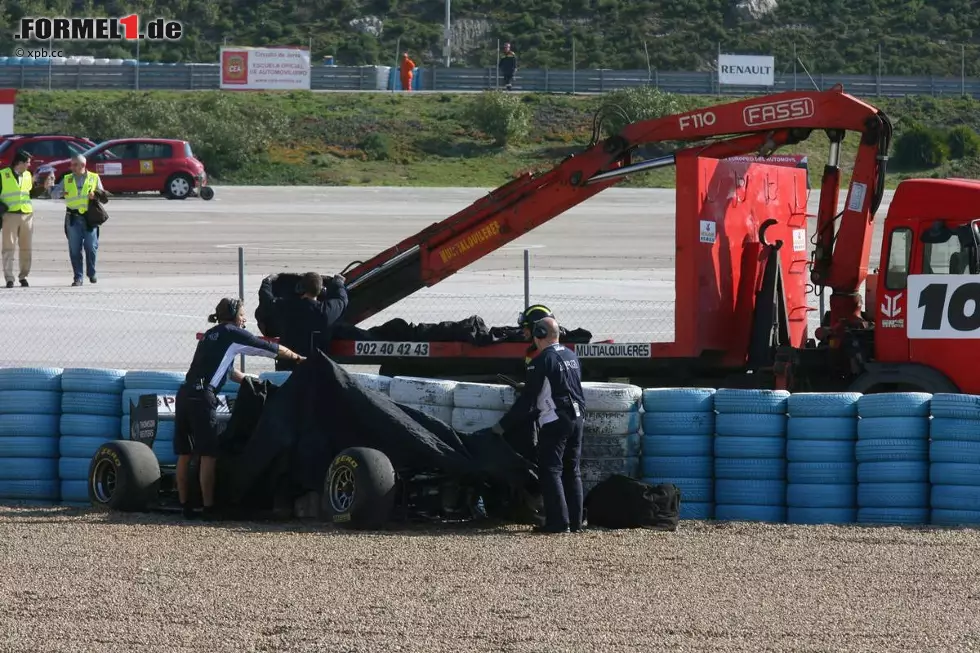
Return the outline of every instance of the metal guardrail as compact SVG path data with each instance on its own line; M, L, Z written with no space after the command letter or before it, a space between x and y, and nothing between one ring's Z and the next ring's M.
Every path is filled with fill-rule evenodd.
M120 66L119 65L40 65L0 66L0 87L23 89L83 90L214 90L220 87L220 66L216 64L192 64ZM774 87L719 86L715 72L667 72L636 70L565 70L521 69L515 79L514 89L520 91L563 93L599 93L637 86L653 86L672 93L708 95L715 94L743 96L769 92L812 89L813 85L805 75L784 74L776 76ZM850 94L869 97L899 97L907 95L955 96L965 95L980 99L980 79L972 78L854 75L814 75L814 82L823 90L841 83ZM311 80L312 91L390 91L388 68L371 66L351 67L313 66ZM421 89L429 91L480 91L500 86L496 67L482 68L424 68L419 71Z

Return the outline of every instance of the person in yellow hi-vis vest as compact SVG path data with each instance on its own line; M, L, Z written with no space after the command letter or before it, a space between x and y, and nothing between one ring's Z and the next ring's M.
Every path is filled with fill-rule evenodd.
M33 208L31 198L34 188L34 181L29 169L31 158L27 152L21 150L15 155L11 166L0 170L0 200L2 216L2 264L7 289L14 286L14 253L19 249L19 281L21 286L29 287L27 279L31 269L32 258L33 220ZM50 176L45 183L45 188L49 188L54 183Z
M71 161L71 173L66 175L51 191L51 199L65 198L66 204L65 229L69 244L69 251L73 274L73 286L81 286L83 282L83 249L85 261L84 271L92 284L97 283L96 262L100 230L98 226L91 226L86 217L90 200L97 199L104 204L108 200L99 175L86 169L87 159L82 155L75 155Z

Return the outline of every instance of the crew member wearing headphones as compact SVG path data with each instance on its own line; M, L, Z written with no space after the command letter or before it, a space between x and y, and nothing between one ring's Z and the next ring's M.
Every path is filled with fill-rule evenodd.
M545 317L532 326L532 336L538 353L527 367L526 383L515 403L492 429L494 433L501 435L526 421L535 411L538 430L537 457L546 518L544 526L536 529L540 532L555 533L577 532L581 530L583 518L583 492L581 480L580 463L584 423L585 405L579 360L573 351L559 344L559 324L553 317Z
M174 451L178 457L177 470L177 486L179 498L185 517L190 518L195 515L188 503L188 478L191 455L200 455L200 480L204 517L214 518L214 500L215 474L219 443L217 427L217 396L227 379L239 384L247 376L234 369L235 357L242 354L300 361L305 359L284 346L258 338L243 328L246 322L243 301L232 298L222 298L208 321L217 325L208 330L198 344L189 370L176 395Z

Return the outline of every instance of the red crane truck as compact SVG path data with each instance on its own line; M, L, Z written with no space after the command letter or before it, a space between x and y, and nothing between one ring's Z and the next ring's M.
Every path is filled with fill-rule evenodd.
M881 274L868 275L874 216L882 199L892 125L884 112L836 88L822 92L792 92L724 104L628 125L618 134L600 141L601 109L589 147L542 174L524 174L457 213L357 265L347 273L351 300L346 319L355 325L420 289L436 283L636 172L675 164L677 172L675 341L667 343L597 343L575 345L587 380L624 379L643 386L777 387L798 391L907 391L980 393L980 376L972 375L966 340L980 338L980 219L980 183L964 180L908 180L899 184L885 221ZM339 363L379 365L382 374L475 379L522 373L526 342L479 346L460 342L378 342L334 340L329 352ZM764 156L807 139L815 129L826 132L830 142L829 160L822 174L816 234L807 235L806 171L729 158L754 153ZM859 144L844 208L839 212L841 144L847 132L857 132ZM829 294L829 310L815 334L807 332L807 283ZM658 142L680 142L684 147L665 157L634 163L631 155L638 146ZM859 293L867 279L867 302Z

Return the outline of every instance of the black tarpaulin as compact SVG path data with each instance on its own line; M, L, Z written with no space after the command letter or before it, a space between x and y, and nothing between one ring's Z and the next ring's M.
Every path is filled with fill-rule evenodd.
M436 419L408 407L397 404L385 395L362 387L343 369L319 351L294 370L288 380L265 400L261 416L251 436L238 452L222 460L220 483L223 502L240 506L271 501L271 494L278 492L296 497L310 491L322 491L326 472L334 456L347 447L361 446L378 449L387 455L400 473L439 472L455 477L465 483L485 482L518 488L533 478L531 463L516 453L503 438L486 431L470 434L462 434Z
M393 319L381 325L368 329L362 329L341 322L335 326L332 338L342 340L363 340L417 342L464 342L477 345L487 345L505 342L521 342L525 340L522 329L516 326L488 327L480 316L471 316L462 320L436 323L411 323L399 318ZM265 337L280 337L280 328L273 317L273 313L260 295L255 315L260 330ZM301 275L283 272L271 283L273 295L278 298L301 295L298 287ZM568 330L561 326L561 341L578 345L591 342L592 333L583 329ZM332 278L324 276L324 284Z

